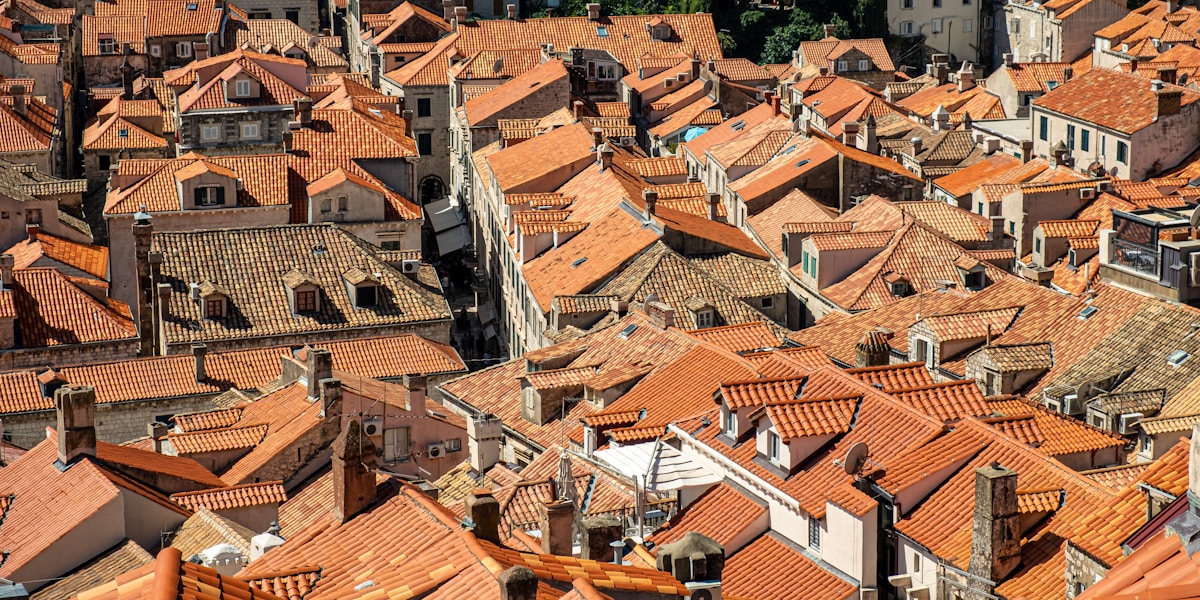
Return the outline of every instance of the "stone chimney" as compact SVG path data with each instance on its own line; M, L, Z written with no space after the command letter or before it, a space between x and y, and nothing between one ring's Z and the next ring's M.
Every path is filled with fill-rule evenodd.
M11 254L0 255L0 289L10 290L13 289L13 273L15 265L15 257Z
M465 23L468 19L468 10L466 6L454 6L454 17L452 21L452 30L456 30L458 25L458 24Z
M96 395L94 388L84 385L65 385L56 390L54 398L57 415L57 434L58 450L56 466L64 470L83 456L96 457L95 411Z
M162 444L164 439L167 438L169 431L167 424L156 421L148 423L147 428L147 433L153 444L153 451L159 453L163 453Z
M500 508L498 501L494 497L491 490L486 488L476 488L469 493L464 501L466 516L473 524L473 530L476 537L500 545L499 532Z
M194 378L197 383L206 381L205 362L205 357L207 352L207 348L205 344L201 342L195 342L191 344L192 354L194 358Z
M412 375L404 375L402 382L407 391L408 410L417 415L426 415L426 401L427 379L425 376Z
M975 503L971 554L969 564L970 574L991 582L1000 582L1017 568L1021 558L1019 517L1016 491L1017 483L1017 473L994 462L989 466L976 469ZM993 589L985 589L988 594Z
M498 416L487 414L481 414L467 420L468 450L471 468L478 473L482 473L499 462L501 457L501 446L503 434L502 421Z
M507 18L510 20L517 20L517 4L507 4L506 7Z
M539 581L535 573L527 567L519 566L513 566L503 571L496 577L500 590L500 600L536 600Z
M337 423L340 429L342 414L342 385L340 380L336 378L326 378L319 381L319 397L321 404L321 411L320 415L328 423Z
M194 60L197 61L205 60L209 57L210 45L204 42L193 43L193 52Z
M543 502L543 513L540 525L541 543L542 553L560 556L573 556L573 545L575 514L575 508L573 502L568 499L559 499Z
M672 307L664 303L657 301L647 301L644 305L643 309L652 322L663 329L674 326L674 321L675 313Z
M332 445L332 469L334 502L333 515L338 522L345 522L372 504L376 498L376 476L372 469L375 463L375 450L373 442L366 436L358 420L350 420Z
M580 558L586 560L594 560L598 562L613 562L615 553L612 543L621 540L624 533L623 523L615 517L608 515L598 515L583 520L582 543Z
M1014 65L1014 55L1011 53L1003 53L1002 56L1004 66L1011 69Z
M1189 484L1188 493L1194 507L1200 502L1200 423L1193 424L1191 439L1189 447L1190 451L1189 458Z
M136 214L133 229L135 263L137 278L137 304L138 330L140 339L139 354L143 356L152 356L154 352L154 338L153 334L154 322L152 307L153 295L151 269L149 258L152 230L151 218L144 207Z
M1180 4L1179 0L1166 0L1166 10L1168 14L1176 12L1179 8Z
M604 140L603 129L598 127L594 127L596 128L592 128L593 148L598 151L605 142Z
M320 398L320 380L332 378L332 355L329 350L321 348L309 348L307 352L306 368L307 388L309 401L315 401Z
M122 100L134 100L134 68L129 62L129 56L127 52L123 58L120 69L122 84Z
M1021 140L1020 145L1021 157L1022 163L1028 163L1032 158L1032 154L1033 144L1032 140Z
M957 74L958 78L958 89L960 92L964 92L974 88L976 84L975 81L975 73L973 68L969 62L964 61L964 62Z
M853 148L857 148L860 127L858 122L849 121L844 123L843 124L843 132L842 141L844 145Z
M656 214L656 206L658 199L658 192L652 189L643 189L643 198L645 206L644 211L644 216L649 219Z
M283 149L285 154L291 154L294 150L294 134L290 129L282 131L282 139Z
M1073 67L1069 65L1063 68L1062 74L1062 78L1064 83L1070 81L1073 77Z
M865 333L862 339L855 346L855 368L882 366L889 364L890 360L891 349L888 343L888 336L885 332L878 330L873 330Z
M824 24L824 38L831 38L835 37L835 24Z
M586 6L588 14L589 21L600 21L601 7L600 3L588 3Z
M597 151L599 164L602 171L611 168L615 152L606 142L598 147Z
M723 548L719 543L705 535L693 531L685 534L680 540L661 546L657 555L656 564L658 570L669 573L685 585L696 582L720 581L725 559ZM765 569L770 565L762 565Z
M1182 91L1178 89L1172 89L1161 87L1154 91L1156 98L1156 107L1155 118L1178 115L1180 111L1182 95Z
M859 141L857 147L870 153L874 154L878 153L877 128L877 123L873 115L869 115L866 120L864 127L860 128L859 133Z
M448 22L452 21L455 16L455 0L442 0L443 16L444 20Z
M313 103L311 98L303 97L294 100L293 106L294 112L294 120L299 123L302 128L307 128L311 126L312 118L312 107Z
M717 193L709 193L707 196L707 218L712 221L719 221L719 207L721 203L721 195Z
M923 140L919 137L914 137L910 140L911 146L910 152L912 156L916 157L921 152L923 145Z
M10 94L13 100L12 107L15 112L23 116L27 114L26 89L24 85L13 85L10 89Z
M26 225L26 231L29 242L36 242L38 239L38 235L40 231L40 225L31 223Z
M935 131L946 131L951 129L950 122L950 114L943 106L939 105L935 109L932 115L933 121L933 127Z

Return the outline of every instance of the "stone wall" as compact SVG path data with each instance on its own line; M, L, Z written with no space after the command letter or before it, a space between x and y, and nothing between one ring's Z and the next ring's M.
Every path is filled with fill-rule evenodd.
M307 332L291 335L270 336L225 340L204 340L210 353L278 346L298 346L307 344L319 346L321 342L413 333L437 343L449 345L451 319L436 321L429 321L410 324L364 328L349 328ZM190 354L192 340L168 343L166 354Z
M0 350L0 370L5 371L40 368L50 365L56 366L63 365L115 362L136 357L138 353L138 340L135 333L130 338L108 342L84 344L76 344L23 349ZM19 321L16 328L20 329Z
M212 410L218 407L211 401L213 394L190 397L98 404L96 408L96 434L98 440L118 444L146 436L148 423L178 414ZM45 437L46 427L56 427L56 414L54 410L43 410L2 415L4 436L18 446L25 448L32 446Z
M1065 545L1066 569L1065 597L1069 600L1074 598L1082 591L1093 585L1106 575L1109 568L1082 551L1070 542Z

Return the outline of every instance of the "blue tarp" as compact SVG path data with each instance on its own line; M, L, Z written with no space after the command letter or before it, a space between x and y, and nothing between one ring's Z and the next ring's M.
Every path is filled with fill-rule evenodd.
M685 132L682 139L686 142L690 141L701 135L707 131L707 129L702 127L694 127L689 129Z

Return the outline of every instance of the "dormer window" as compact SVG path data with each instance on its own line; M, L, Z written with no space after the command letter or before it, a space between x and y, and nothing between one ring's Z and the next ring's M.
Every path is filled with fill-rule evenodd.
M242 79L235 82L235 95L240 98L245 98L250 96L251 92L251 85L249 80Z
M723 420L722 431L727 437L735 439L737 438L737 415L736 411L728 409L723 409Z
M377 274L368 273L357 267L346 272L343 276L348 286L348 291L355 308L375 307L378 302L378 294L379 280Z
M687 300L686 305L693 319L696 329L712 327L715 325L715 308L711 303L701 298L693 297Z
M195 294L199 297L203 318L209 320L222 318L228 315L228 302L229 294L223 289L210 282L206 282L196 285L193 289Z
M224 188L221 186L201 186L194 189L194 197L196 206L203 207L210 207L225 205Z
M283 276L283 282L286 287L293 314L311 313L319 311L319 289L318 282L306 273L293 269Z
M116 51L116 46L114 34L100 34L98 38L99 50L100 54L114 54Z

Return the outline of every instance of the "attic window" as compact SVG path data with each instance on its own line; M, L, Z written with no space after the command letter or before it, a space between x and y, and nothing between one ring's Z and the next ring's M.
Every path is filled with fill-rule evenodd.
M1047 83L1047 88L1048 90L1052 90L1056 88L1059 84L1059 82L1054 80L1048 80Z
M597 36L603 38L608 38L608 32L606 26L600 25L602 26L597 26Z
M220 186L203 186L195 188L194 195L195 205L204 207L217 206L225 205L224 187Z
M1167 356L1167 363L1173 368L1177 368L1183 364L1190 356L1186 351L1178 350Z
M1078 318L1081 320L1087 320L1096 313L1099 309L1093 306L1087 306L1079 313Z
M188 3L187 6L187 10L192 11L194 11L198 9L198 3Z
M903 297L909 294L910 288L908 282L903 280L899 280L889 284L891 294L898 297Z
M739 120L730 125L730 128L735 131L740 131L746 126L746 122L743 120Z
M123 138L128 138L129 136L129 130L127 129L122 129L118 130L118 137Z
M631 324L626 327L618 334L622 339L626 339L639 327L635 324Z
M113 34L100 34L98 40L99 52L102 54L112 54L116 52L116 48L115 39Z

